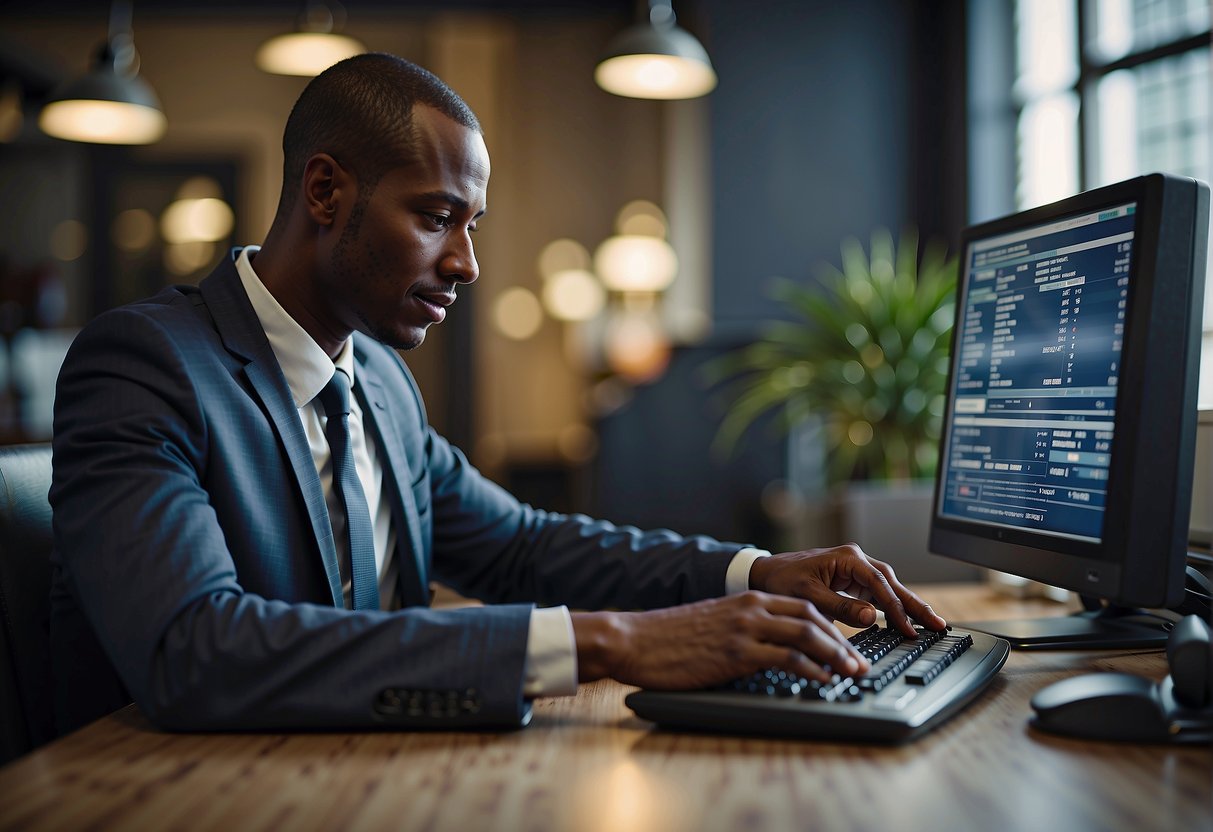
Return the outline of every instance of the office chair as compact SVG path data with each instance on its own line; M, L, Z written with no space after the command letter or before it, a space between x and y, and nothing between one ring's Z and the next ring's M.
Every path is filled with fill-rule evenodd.
M0 447L0 704L0 765L50 740L54 735L49 654L49 634L52 532L51 513L48 497L52 473L52 453L50 444Z

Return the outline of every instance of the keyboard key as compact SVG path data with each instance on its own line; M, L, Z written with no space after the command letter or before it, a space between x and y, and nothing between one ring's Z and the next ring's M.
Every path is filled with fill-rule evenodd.
M915 688L910 688L896 698L888 698L878 701L873 704L873 708L892 711L899 711L903 709L917 696L918 690Z

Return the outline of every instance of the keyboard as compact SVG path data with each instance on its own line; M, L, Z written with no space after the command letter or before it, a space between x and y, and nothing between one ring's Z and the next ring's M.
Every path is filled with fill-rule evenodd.
M965 632L950 628L939 632L918 628L918 638L910 639L893 629L875 625L849 638L873 666L866 674L843 678L835 674L828 683L812 681L774 669L759 672L716 689L688 691L641 690L628 695L624 702L639 716L663 726L723 733L768 735L825 740L897 743L914 740L961 710L988 686L1008 658L1009 642L980 632Z

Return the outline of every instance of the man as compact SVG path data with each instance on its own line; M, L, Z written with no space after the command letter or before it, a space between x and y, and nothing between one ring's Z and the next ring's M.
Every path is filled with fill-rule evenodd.
M179 287L97 318L79 335L61 371L56 402L52 503L56 542L52 629L60 727L67 730L133 698L156 725L181 730L332 727L517 725L525 720L530 697L573 693L578 683L607 676L640 686L678 688L712 685L774 664L811 678L867 668L830 619L866 626L884 608L890 624L911 634L910 616L935 629L945 623L896 579L891 568L852 547L772 555L735 545L532 510L480 476L460 453L426 426L418 390L395 349L413 349L479 272L470 237L485 210L490 162L476 118L437 77L397 57L365 54L337 64L307 85L284 131L284 181L279 210L262 247L236 251L197 287ZM430 577L489 603L484 607L436 611L427 607ZM563 606L535 610L533 603L647 612L570 612Z

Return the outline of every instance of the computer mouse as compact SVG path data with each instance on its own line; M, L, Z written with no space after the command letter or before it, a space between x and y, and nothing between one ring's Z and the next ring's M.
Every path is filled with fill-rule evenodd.
M1159 696L1157 683L1131 674L1107 672L1069 678L1050 685L1037 692L1030 702L1037 715L1032 723L1038 729L1051 733L1090 739L1147 742L1169 740L1171 725Z
M1211 641L1210 625L1195 615L1189 615L1178 622L1169 636L1167 650L1171 678L1174 684L1173 695L1180 704L1188 708L1203 709L1213 704L1213 648Z

